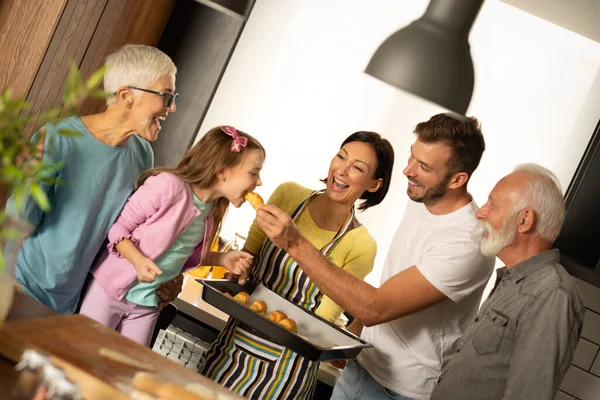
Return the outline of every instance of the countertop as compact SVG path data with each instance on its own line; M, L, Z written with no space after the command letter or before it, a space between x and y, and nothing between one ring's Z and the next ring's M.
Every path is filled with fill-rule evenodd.
M19 360L24 349L29 348L36 348L50 355L54 363L65 370L69 377L79 383L86 399L108 399L117 400L129 398L126 394L133 389L132 378L140 369L100 356L100 348L106 348L136 360L141 363L152 366L157 377L163 381L183 386L192 383L199 384L226 398L240 398L206 377L166 359L146 347L133 342L113 330L98 323L82 315L60 315L19 292L15 292L15 297L10 313L0 331L0 398L10 398L10 390L15 381L14 364Z

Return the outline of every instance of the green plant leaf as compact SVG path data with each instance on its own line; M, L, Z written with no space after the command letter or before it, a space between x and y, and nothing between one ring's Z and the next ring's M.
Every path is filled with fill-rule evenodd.
M61 110L60 108L52 108L54 109L47 110L39 114L39 117L38 119L42 125L48 122L56 119L60 116Z
M7 178L22 179L25 175L21 169L14 165L8 165L3 167L2 166L1 172L2 176Z
M102 89L93 89L88 92L88 94L89 96L95 98L105 98L109 95Z
M6 266L3 249L1 245L0 248L0 273L4 274L6 271Z
M66 181L62 179L56 178L46 177L44 177L39 179L39 182L42 183L50 185L57 185L64 184Z
M12 195L14 204L16 209L18 210L22 210L24 203L26 195L26 189L25 185L20 184L13 186Z
M6 102L10 101L10 100L12 96L12 89L8 88L3 92L2 97L3 101Z
M76 137L81 136L83 135L79 132L73 130L65 129L60 129L59 132L62 136L63 135L71 137Z
M25 235L22 231L14 229L4 229L0 230L0 237L6 238L7 239L11 239L15 240L16 239L20 239Z
M75 64L71 64L63 87L63 103L67 108L74 104L77 104L78 100L78 95L83 92L83 83L79 72Z
M49 201L46 194L37 183L33 183L35 184L32 184L30 190L31 194L37 203L43 211L48 211L50 210L50 206Z
M31 128L37 129L40 125L52 126L56 124L59 118L77 114L80 105L86 96L91 96L106 98L106 94L100 88L105 72L105 68L94 71L88 79L84 81L76 65L72 64L67 72L62 90L62 102L57 107L41 110L33 110L31 106L22 95L13 98L13 92L9 89L0 91L0 180L7 184L12 193L12 201L16 212L20 213L29 197L46 211L51 207L47 196L40 185L57 185L65 182L57 177L57 172L64 167L64 162L54 162L56 137L48 136L44 150L44 156L42 160L37 160L38 152L39 136L30 142L28 137L24 137L23 132ZM72 130L61 130L61 134L71 137L78 137L82 135ZM2 212L0 210L0 230Z
M106 67L101 67L101 68L95 71L88 79L86 83L86 86L88 90L96 89L102 82L106 71Z

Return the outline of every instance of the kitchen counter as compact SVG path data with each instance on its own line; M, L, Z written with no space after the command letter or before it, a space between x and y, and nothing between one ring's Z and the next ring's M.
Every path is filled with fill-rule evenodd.
M51 357L53 363L64 370L70 378L80 384L84 398L92 400L109 399L113 400L128 399L128 394L133 390L132 377L141 369L121 362L106 358L100 354L100 349L105 348L133 359L144 365L151 365L154 373L162 381L182 386L193 383L208 388L221 398L241 398L207 378L193 371L168 360L144 346L135 343L114 331L82 315L60 315L16 290L14 300L10 313L0 331L0 399L11 398L11 390L17 378L14 367L19 360L24 349L33 348L43 351Z
M177 299L172 303L178 308L179 312L187 316L220 332L224 328L229 316L229 315L202 300L202 292L203 286L195 281L195 277L190 275L186 275L182 291ZM331 387L335 386L337 380L341 375L341 371L334 367L328 362L321 362L317 377L319 381Z

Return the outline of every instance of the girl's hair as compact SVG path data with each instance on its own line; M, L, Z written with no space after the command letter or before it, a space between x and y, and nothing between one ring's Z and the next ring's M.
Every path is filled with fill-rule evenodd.
M121 48L107 57L105 63L107 70L104 76L104 90L108 95L106 103L108 105L116 103L116 98L112 96L120 87L127 86L132 86L146 89L151 84L158 79L167 76L176 76L177 69L171 58L157 48L144 45L126 45ZM136 91L135 95L140 95Z
M243 131L237 130L238 136L247 138L247 145L241 148L240 152L231 151L233 138L223 131L224 126L219 126L210 130L190 149L184 155L182 159L175 168L154 168L143 173L139 178L136 185L136 189L142 185L149 177L164 173L171 173L190 185L195 185L201 188L209 188L217 182L217 173L223 169L237 166L249 150L259 150L266 156L265 150L258 140ZM204 258L209 249L214 237L218 235L230 201L225 198L219 198L214 203L212 209L215 221L213 231L207 236L208 242L204 244L202 259Z

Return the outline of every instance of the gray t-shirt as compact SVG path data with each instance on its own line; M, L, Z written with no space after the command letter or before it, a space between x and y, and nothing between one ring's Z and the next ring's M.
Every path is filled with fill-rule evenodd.
M455 345L455 353L444 367L439 381L432 394L431 399L470 399L553 400L572 359L574 350L580 336L584 314L584 307L579 293L571 277L559 263L559 250L551 250L539 254L509 269L499 268L495 287L490 296L484 303L473 323Z

